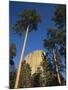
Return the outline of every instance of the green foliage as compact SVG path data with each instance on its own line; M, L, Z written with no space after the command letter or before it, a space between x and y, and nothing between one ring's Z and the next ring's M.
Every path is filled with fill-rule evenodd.
M28 63L27 65L25 61L24 61L22 65L20 78L19 87L22 88L37 87L53 86L55 86L59 85L58 83L55 67L52 69L51 70L51 66L50 68L51 64L47 58L48 57L44 56L43 61L42 60L41 64L43 71L41 71L39 67L38 67L36 72L32 75L31 74L31 68ZM59 51L57 47L58 52L60 52L60 54L65 56L66 58L66 6L64 5L58 5L55 9L54 16L53 14L52 20L56 23L54 24L58 26L56 28L52 28L48 29L47 38L48 39L44 39L44 47L49 49L53 49L54 47L56 50L56 43L60 48L60 49ZM22 11L18 20L13 27L13 28L17 34L18 33L20 35L24 34L22 33L25 32L27 27L29 26L29 32L33 31L31 30L36 30L39 22L41 21L40 17L36 10L28 9L29 10L24 10L23 13ZM13 44L10 46L10 64L12 64L13 66L14 62L12 61L11 60L12 60L15 55L16 57L16 46L17 45ZM16 76L16 72L10 72L10 88L14 88ZM55 64L55 63L59 64L58 65L59 72L64 70L63 69L65 66L60 62L61 60L57 57L59 57L57 53L56 54L57 62L54 62L53 61L53 66L55 66Z
M51 66L47 58L46 57L45 55L41 64L41 65L43 69L43 73L42 71L43 77L43 81L42 86L57 86L58 84L58 82L55 75L54 74L54 73L50 66Z
M66 56L66 6L64 5L57 5L54 12L52 19L54 22L56 26L55 28L49 28L48 31L47 35L47 39L44 39L44 47L47 48L50 54L52 54L53 61L54 59L53 64L54 68L54 72L56 75L56 70L55 65L57 64L58 65L59 73L61 72L65 72L64 71L66 64L66 60L65 61L65 67L63 63L62 65L62 60L61 55L64 55L66 59ZM53 52L52 53L49 51L50 50L52 50L53 51L54 48L55 52L56 58L55 56L56 60L56 63L55 61L53 55L54 57Z
M58 5L55 10L53 17L53 20L58 27L59 28L61 29L59 30L57 30L57 34L58 32L56 39L58 39L58 42L61 46L59 52L60 50L60 53L62 56L63 54L66 60L66 5ZM63 28L63 29L62 30L62 28ZM56 35L56 34L55 33L55 35ZM61 43L59 43L59 42L60 42ZM61 45L61 44L62 44L63 45Z
M66 63L66 46L61 46L60 50L59 51L61 55L64 55L65 59L65 65ZM65 42L65 44L66 44L66 43Z
M27 88L31 87L32 83L31 85L31 70L29 64L26 64L24 61L23 64L21 71L20 79L19 84L19 88ZM16 78L16 71L12 71L11 73L10 71L9 78L9 86L12 90L13 89L15 84Z
M41 87L42 85L42 76L41 78L42 70L41 72L40 67L38 67L36 72L32 75L32 87Z
M15 84L16 74L16 70L15 65L13 59L15 55L16 57L16 45L17 44L13 43L10 45L9 54L10 52L10 55L9 59L10 57L9 64L10 69L9 72L9 88L13 89Z
M10 65L14 65L14 61L12 60L10 60Z
M44 47L48 48L49 49L54 47L55 45L55 43L54 45L55 41L51 39L44 39Z
M16 32L20 35L22 35L22 33L26 31L26 30L29 25L29 32L33 30L36 30L39 22L41 21L40 17L36 10L32 9L29 9L25 10L22 12L21 13L18 20L14 26L13 27L13 28L15 31Z
M27 88L31 87L31 69L28 63L27 65L25 62L25 60L22 65L20 78L19 88Z
M52 19L59 28L66 27L66 5L59 5L57 6L56 6L54 14Z
M57 44L59 46L59 50L57 47L57 49L60 53L62 56L63 54L66 59L66 6L64 5L59 5L57 6L56 6L54 14L52 19L57 26L58 24L58 27L54 28L52 28L48 29L47 38L48 39L44 39L44 47L47 47L48 49L53 48L55 48ZM60 27L60 28L59 29L59 27Z
M57 78L50 66L51 66L47 58L45 57L47 56L43 56L43 60L40 65L42 68L42 69L41 71L40 67L38 67L36 72L32 75L32 87L40 87L53 86L58 86L59 85L58 82Z
M48 32L47 37L49 38L45 39L44 40L44 47L50 48L54 48L56 44L61 46L62 45L66 45L66 34L64 29L48 29Z
M16 56L16 44L14 43L13 42L10 46L9 52L10 54L10 59L13 59L14 56Z
M10 72L9 75L9 88L13 89L15 84L16 76L16 72Z

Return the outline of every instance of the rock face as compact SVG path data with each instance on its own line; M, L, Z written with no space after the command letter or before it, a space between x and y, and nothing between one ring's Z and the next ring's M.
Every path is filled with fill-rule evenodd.
M28 63L30 65L31 69L31 74L35 73L38 67L42 68L40 65L40 64L42 61L43 60L42 53L44 53L44 51L42 50L36 50L38 51L34 51L26 56L25 59L27 64Z

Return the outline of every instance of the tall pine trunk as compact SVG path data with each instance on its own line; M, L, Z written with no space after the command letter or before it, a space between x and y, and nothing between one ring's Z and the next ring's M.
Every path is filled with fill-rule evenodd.
M57 75L58 82L60 86L61 84L61 77L60 76L58 67L57 62L56 56L55 49L53 49L53 57L55 62L55 66Z
M24 52L26 44L28 34L29 26L27 28L25 37L23 46L21 55L19 64L17 74L16 78L15 87L13 88L18 88L20 77L21 70L23 57L24 56Z

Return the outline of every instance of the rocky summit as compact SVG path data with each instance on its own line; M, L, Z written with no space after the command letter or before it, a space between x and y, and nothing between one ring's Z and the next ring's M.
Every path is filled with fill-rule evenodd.
M43 68L40 66L41 61L42 63L43 58L42 53L46 54L45 53L43 50L35 50L37 51L33 51L33 52L28 54L25 58L27 64L28 63L30 65L31 69L31 74L35 73L38 67L41 69Z

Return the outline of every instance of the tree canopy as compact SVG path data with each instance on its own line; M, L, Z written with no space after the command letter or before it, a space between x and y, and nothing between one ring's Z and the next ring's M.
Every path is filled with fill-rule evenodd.
M66 27L66 5L57 5L55 9L55 11L52 19L55 23L56 26L57 24L58 28L61 28Z
M56 26L52 28L52 27L48 29L47 34L47 38L44 39L44 43L43 43L45 48L49 49L47 50L49 51L50 50L54 51L52 50L55 49L55 53L56 57L54 58L56 58L56 62L53 62L54 66L56 63L58 66L59 74L60 74L62 70L62 72L66 71L63 69L67 69L65 68L66 66L66 6L64 5L56 5L55 11L54 11L53 15L52 20ZM62 59L62 55L64 55L65 59L65 60ZM54 60L53 56L54 56L52 52L52 58ZM65 61L64 62L64 63L61 62ZM50 53L51 55L51 52L49 52Z
M15 55L16 57L16 44L14 43L13 42L10 46L9 52L10 54L10 59L14 57Z
M16 55L16 45L17 44L13 43L10 45L9 54L10 52L10 56L9 59L10 57L9 61L10 65L9 64L10 69L9 78L9 87L13 89L14 87L16 76L16 71L15 64L13 60L13 59Z
M23 32L25 32L27 27L29 26L29 32L33 30L37 30L38 23L41 22L41 18L37 12L36 10L32 9L26 9L22 12L21 13L19 16L19 18L13 27L13 28L15 31L16 32L20 35L22 35Z
M44 39L44 47L53 48L57 45L59 46L59 48L60 54L65 56L66 57L65 53L66 55L66 6L64 5L57 5L54 12L52 19L53 22L54 20L55 26L56 24L55 28L49 28L47 34L47 39ZM57 47L57 49L58 49L58 48Z

